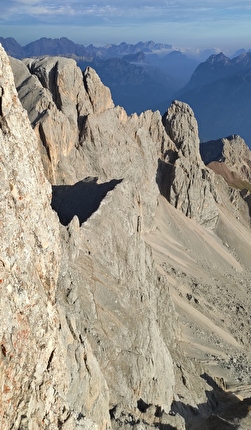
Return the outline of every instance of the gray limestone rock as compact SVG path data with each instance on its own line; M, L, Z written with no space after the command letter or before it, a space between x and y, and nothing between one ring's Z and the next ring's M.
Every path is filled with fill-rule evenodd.
M87 428L109 428L108 388L87 339L77 339L70 321L57 305L57 286L61 256L61 249L58 220L50 205L51 195L51 186L44 175L35 134L31 128L27 114L19 102L8 58L1 47L0 54L0 84L1 92L0 139L1 181L0 218L1 232L0 257L1 274L0 278L1 298L0 314L1 366L0 425L2 429L12 428L43 429L71 429L83 426Z
M177 147L177 152L170 175L170 168L168 174L165 194L170 202L172 204L190 218L194 218L199 223L212 229L216 227L218 219L218 210L216 205L220 200L214 185L214 175L204 164L201 159L199 148L198 126L192 110L187 104L178 101L174 101L169 108L163 119L166 131Z

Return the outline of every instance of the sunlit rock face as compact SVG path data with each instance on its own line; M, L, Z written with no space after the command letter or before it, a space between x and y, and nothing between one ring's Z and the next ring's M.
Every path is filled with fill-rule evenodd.
M213 228L216 226L218 219L218 211L216 203L220 200L213 184L213 174L205 166L201 159L199 147L198 126L192 110L187 104L178 101L174 101L163 118L163 122L166 130L170 137L176 145L177 151L173 164L172 175L168 174L166 181L168 184L166 191L167 196L171 204L182 211L188 217L193 218L201 224L208 227Z
M1 347L1 412L0 416L1 428L74 428L84 420L86 428L94 428L94 423L88 416L95 414L96 428L104 428L109 421L108 392L106 383L87 340L77 341L70 330L65 317L57 305L57 286L62 254L58 217L51 207L51 186L45 176L38 148L37 138L30 125L29 119L18 98L8 57L1 48L0 73L1 103L0 132L1 158L1 245L0 249L1 287L1 325L0 329ZM76 382L83 387L79 392L74 389ZM89 387L93 384L92 394Z
M59 269L61 249L59 237L59 228L57 218L50 205L51 187L44 175L35 134L31 129L28 117L18 98L8 57L1 48L0 75L1 101L0 136L1 152L1 269L1 342L2 348L1 367L2 407L1 428L19 427L29 420L36 410L35 423L44 418L46 409L53 415L53 378L50 374L50 361L58 342L57 332L59 320L55 306L56 289ZM39 409L41 402L45 402L44 410Z

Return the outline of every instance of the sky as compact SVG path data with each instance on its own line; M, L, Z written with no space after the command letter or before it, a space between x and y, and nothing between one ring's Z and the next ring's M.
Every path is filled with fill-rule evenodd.
M74 0L70 1L58 0L0 0L0 37L14 37L22 46L41 37L59 38L67 37L75 42L86 46L92 43L97 46L113 43L118 44L122 42L133 43L152 40L158 42L170 44L175 47L183 47L204 49L216 47L224 51L234 51L240 48L251 49L251 0L177 0L172 1L160 0L112 0L108 1L100 0Z

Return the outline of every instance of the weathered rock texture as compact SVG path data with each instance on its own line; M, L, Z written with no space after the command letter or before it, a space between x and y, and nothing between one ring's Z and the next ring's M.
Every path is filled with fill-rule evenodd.
M60 259L60 250L59 231L57 218L50 208L51 188L43 173L35 135L31 129L26 111L21 106L15 88L11 69L8 58L1 49L0 76L1 100L0 138L1 150L1 259L1 397L1 428L21 428L30 420L33 427L43 420L46 414L53 414L55 399L53 399L53 381L50 374L50 361L58 342L57 333L59 321L55 305L55 297Z
M163 118L163 122L166 130L175 144L177 149L175 160L173 164L173 170L171 176L169 170L168 175L165 181L167 189L165 193L172 205L181 210L187 216L195 219L202 225L212 228L216 226L218 218L218 211L216 203L219 199L213 185L213 176L205 166L201 159L199 148L198 126L192 110L189 106L184 103L178 101L174 101Z
M239 219L250 226L251 200L250 172L251 162L251 156L249 148L241 137L237 135L229 136L229 137L207 142L203 142L201 146L201 151L202 157L208 167L214 171L217 175L216 180L218 184L218 191L230 211Z
M1 48L0 75L1 101L0 138L1 150L1 252L0 260L1 268L1 326L0 330L1 346L1 403L0 424L1 428L30 429L60 428L71 429L83 425L87 428L94 428L87 415L96 415L97 428L105 428L109 418L108 388L87 340L76 340L65 321L66 317L57 306L57 296L56 292L61 256L61 249L57 216L51 209L51 187L44 175L36 137L30 126L27 114L20 104L14 85L12 71L7 57ZM81 386L81 390L74 390L75 385Z
M4 219L1 246L3 275L1 316L2 368L2 427L21 429L125 429L170 428L178 430L202 428L209 429L216 414L218 429L223 429L227 419L229 426L250 421L248 399L243 402L225 392L225 383L249 385L250 302L246 300L250 277L251 235L246 223L240 223L228 208L228 186L217 188L218 177L204 165L200 157L197 124L190 107L174 101L163 120L158 112L149 111L128 117L122 106L114 107L110 93L90 67L82 74L73 61L60 58L48 58L20 61L11 59L18 95L28 114L33 131L17 97L9 63L5 54L1 50L1 156L4 189L1 204L9 210L2 212ZM225 243L231 231L239 245L234 248ZM241 293L236 294L235 285L241 281ZM250 391L242 387L242 395L247 398ZM222 309L228 313L223 320ZM226 406L232 405L231 415Z

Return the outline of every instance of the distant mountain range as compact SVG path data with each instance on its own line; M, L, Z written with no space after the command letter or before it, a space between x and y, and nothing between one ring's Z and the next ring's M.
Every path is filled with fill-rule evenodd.
M168 105L170 104L174 90L180 88L179 82L173 76L168 76L158 68L145 63L140 63L128 62L128 57L132 58L132 56L138 54L128 54L126 59L114 58L103 60L98 59L90 61L82 60L77 60L77 63L83 71L88 65L95 69L104 84L110 88L115 105L116 104L124 107L128 114L136 112L140 113L149 109L153 110L160 100L164 100L168 99Z
M244 138L247 144L251 147L251 124L250 120L251 112L251 52L245 52L232 59L227 57L222 53L210 56L208 60L198 66L192 75L190 80L186 86L175 94L176 98L189 104L192 108L198 121L201 139L204 140L216 139L220 137L237 134Z
M158 51L171 51L174 49L171 45L167 44L156 43L152 41L144 42L139 42L136 44L128 44L124 42L118 45L114 44L111 44L100 47L96 47L92 44L86 47L83 45L77 44L65 37L52 39L50 38L43 37L24 46L21 46L15 39L10 37L6 38L0 37L0 42L8 53L16 58L21 58L34 56L49 55L75 56L80 57L102 58L121 57L128 54L134 54L140 51L152 53Z
M123 42L118 45L112 44L100 47L92 45L86 46L77 44L65 37L58 39L43 38L22 46L13 38L0 38L0 41L9 55L21 59L26 57L55 56L62 56L74 58L83 71L88 65L96 70L104 84L110 87L115 104L123 106L129 115L134 112L139 113L146 110L159 110L163 115L173 99L178 99L189 104L192 108L198 121L201 141L216 139L233 134L239 134L251 147L251 128L250 124L251 102L251 52L243 49L238 50L231 59L222 53L215 54L215 50L203 51L196 57L175 49L171 45L156 43L152 41L129 44ZM201 58L208 54L206 61L201 62Z
M171 45L158 43L152 41L129 44L123 42L118 45L112 44L100 47L90 45L86 47L75 43L65 37L58 39L52 39L43 37L22 47L14 38L0 38L1 43L9 55L19 59L27 57L54 56L62 56L74 58L83 71L88 65L96 70L104 84L110 87L115 104L125 107L128 114L135 112L139 113L149 109L154 110L159 102L168 100L168 106L172 100L173 93L177 91L186 84L199 62L174 49Z

